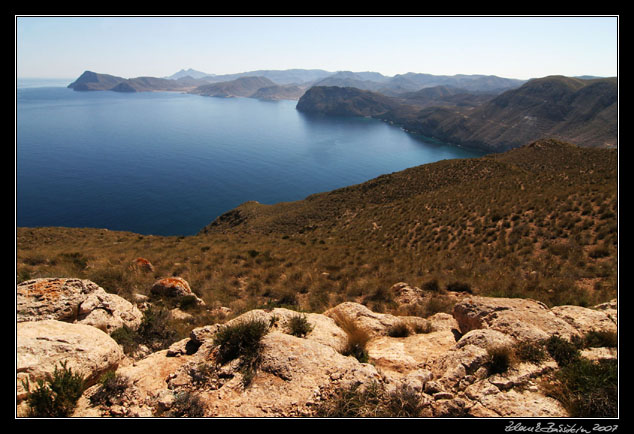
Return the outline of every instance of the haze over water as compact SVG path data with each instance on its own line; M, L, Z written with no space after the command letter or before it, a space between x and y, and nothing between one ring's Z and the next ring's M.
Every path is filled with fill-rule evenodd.
M16 200L17 226L95 227L158 235L193 235L223 213L251 199L266 204L304 199L308 195L364 182L380 175L444 159L472 157L482 155L453 146L429 143L396 127L373 119L313 116L300 113L295 109L296 101L263 101L245 98L226 99L167 92L125 93L107 92L78 92L62 87L40 87L18 83L16 115L17 138L16 167Z

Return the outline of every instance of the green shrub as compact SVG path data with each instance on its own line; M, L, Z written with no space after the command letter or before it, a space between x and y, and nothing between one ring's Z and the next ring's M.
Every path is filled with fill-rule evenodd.
M552 396L561 401L569 412L571 417L588 418L618 417L618 366L616 360L603 360L595 362L582 358L578 358L558 371L556 375L561 384L552 392Z
M293 335L299 337L303 337L307 335L311 330L312 332L313 327L308 321L305 315L295 315L290 319L289 324L289 332Z
M584 340L583 345L588 348L605 347L609 347L613 348L618 346L618 337L616 332L604 331L590 331L584 336Z
M561 368L579 359L580 355L579 349L574 343L555 335L554 335L546 340L545 345L548 352L558 364Z
M120 398L123 395L130 385L129 379L112 371L109 371L100 378L100 388L90 398L90 400L93 405L98 404L109 405L113 403L116 398Z
M157 351L166 348L177 340L177 334L170 324L171 314L167 309L159 308L150 308L144 312L144 316L140 325L137 331L141 342L151 349Z
M217 332L213 339L214 345L218 346L218 359L222 364L240 357L252 358L256 356L260 348L260 340L265 335L268 330L268 324L262 320L252 319L229 325L222 326Z
M473 293L472 289L470 284L463 282L459 282L458 281L447 284L446 289L447 291L454 292L465 292L471 294Z
M406 337L410 335L411 333L410 329L407 324L403 322L398 322L400 323L395 324L388 329L388 336L393 337Z
M111 337L122 347L125 353L129 355L134 353L142 344L154 351L157 351L168 347L180 337L171 323L171 315L168 309L152 307L144 312L144 315L141 323L137 330L132 329L124 325L120 328L115 330L111 333Z
M545 360L546 356L546 352L542 344L535 342L521 342L516 344L514 348L514 353L518 360L525 362L529 362L537 364Z
M487 365L489 374L498 374L506 372L513 363L513 352L511 348L506 346L500 346L487 349L488 354L488 358Z
M340 418L354 418L377 417L382 418L405 417L418 417L423 407L419 395L411 389L403 386L390 393L377 383L373 383L363 388L357 385L338 391L335 395L319 404L315 412L315 417Z
M42 380L38 380L36 390L30 391L29 381L23 382L25 389L29 391L26 399L29 407L29 416L51 418L66 417L70 416L75 407L78 400L84 390L84 378L79 374L74 374L65 361L60 363L62 369L55 368L53 375L47 374L46 381Z
M204 417L204 404L200 397L196 394L188 392L182 392L176 394L170 410L167 414L168 417Z
M125 325L120 328L113 331L110 336L116 342L121 345L125 354L129 355L135 352L138 347L140 342L140 338L137 332Z
M217 359L222 364L235 359L240 358L240 369L243 375L243 383L246 387L251 381L259 363L261 346L261 340L268 331L269 326L264 320L252 319L224 326L219 329L213 339L214 345L218 348Z

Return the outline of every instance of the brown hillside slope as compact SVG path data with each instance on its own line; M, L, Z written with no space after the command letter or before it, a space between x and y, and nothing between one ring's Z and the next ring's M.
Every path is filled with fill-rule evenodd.
M405 124L406 128L442 140L482 149L497 151L507 150L544 137L554 137L583 146L617 146L618 128L618 83L616 78L584 80L560 76L552 76L531 80L519 88L508 91L471 111L456 112L451 110L437 111L433 109L424 109L416 117Z
M617 150L582 148L552 140L537 142L509 152L472 159L442 161L383 176L361 184L310 196L302 201L269 205L248 202L220 217L193 237L160 237L92 229L48 228L17 228L17 272L19 281L40 277L74 277L90 279L106 289L126 297L136 293L147 294L157 277L180 276L189 281L192 291L210 306L229 306L234 314L259 305L291 305L317 313L346 300L366 303L371 309L390 310L394 304L383 291L398 281L435 288L438 296L433 305L419 306L424 312L444 310L443 291L460 289L482 295L515 296L540 300L550 305L570 304L593 305L616 297L617 284L618 211L617 194ZM130 266L139 256L150 260L155 270L142 274Z

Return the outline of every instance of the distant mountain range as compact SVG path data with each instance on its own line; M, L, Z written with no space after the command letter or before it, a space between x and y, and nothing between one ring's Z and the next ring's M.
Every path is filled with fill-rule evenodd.
M357 73L342 71L329 76L313 84L317 86L328 86L351 87L378 92L387 95L393 96L408 92L413 92L424 88L440 86L446 86L458 88L473 92L499 93L519 86L525 82L524 80L511 79L494 76L476 75L459 75L449 76L415 73L399 74L392 77L387 77L377 73L368 72L364 73Z
M67 87L78 91L107 90L120 92L175 91L214 97L245 97L269 100L287 99L298 100L297 109L302 112L373 117L401 126L406 130L448 143L495 152L511 149L545 137L553 137L583 146L616 146L618 134L618 84L616 78L607 78L551 76L527 81L482 75L439 76L430 74L410 73L388 77L376 72L360 72L293 69L289 70L260 70L236 74L212 75L189 69L180 71L168 78L140 77L129 79L87 71Z
M386 95L395 96L429 87L442 86L461 88L468 92L483 93L498 93L521 85L525 81L494 76L472 75L438 76L429 74L410 73L389 77L376 72L357 72L345 71L333 72L317 69L259 70L232 74L215 75L191 69L181 70L166 78L142 77L126 79L121 77L87 71L67 87L77 90L110 90L124 92L159 91L181 91L207 95L210 88L194 90L202 86L231 82L246 77L257 77L272 81L265 86L270 88L257 94L262 98L273 99L299 99L305 90L313 86L329 86L350 87L378 92ZM235 94L220 91L218 96L250 96L243 93ZM245 82L237 82L238 87Z
M306 112L336 115L369 116L400 125L407 130L448 143L495 152L511 149L545 137L554 137L583 146L616 146L618 134L618 86L616 78L591 79L587 80L560 76L552 76L530 80L518 88L509 90L498 95L470 94L463 90L444 87L425 88L416 92L402 94L397 98L366 90L328 86L313 86L298 100L297 109Z
M519 88L507 91L472 109L465 110L425 108L408 119L403 119L402 125L409 130L447 142L499 152L513 148L544 137L553 137L583 146L617 146L618 132L618 78L591 79L587 80L560 76L550 76L529 81Z
M164 78L168 79L175 80L188 77L196 79L210 76L214 76L216 74L211 74L199 71L190 68L186 70L182 69L176 73Z

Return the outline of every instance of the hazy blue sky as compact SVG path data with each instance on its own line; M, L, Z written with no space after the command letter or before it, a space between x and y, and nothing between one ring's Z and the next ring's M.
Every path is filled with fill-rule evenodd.
M362 71L377 71L389 76L409 72L451 75L458 74L490 74L504 77L525 79L557 74L570 76L581 75L616 76L618 71L618 19L614 17L45 17L17 16L16 21L16 71L18 77L77 78L85 69L129 78L141 76L168 76L185 67L216 74L241 72L259 69L286 69L295 68Z

